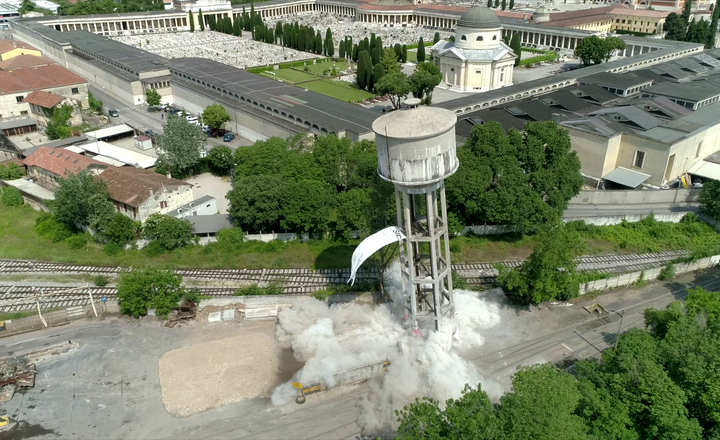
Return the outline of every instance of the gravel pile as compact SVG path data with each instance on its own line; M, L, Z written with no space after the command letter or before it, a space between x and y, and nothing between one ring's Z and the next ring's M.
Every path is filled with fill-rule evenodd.
M167 411L176 416L186 417L209 409L252 398L267 398L272 390L280 381L280 350L274 336L274 322L266 322L251 326L262 331L245 331L239 336L189 346L167 352L159 360L159 373L163 402Z

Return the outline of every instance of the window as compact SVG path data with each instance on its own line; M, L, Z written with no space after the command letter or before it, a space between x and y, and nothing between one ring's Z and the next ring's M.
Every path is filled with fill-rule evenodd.
M24 115L28 115L28 111L20 111L20 114L24 116Z
M16 101L17 103L21 103L23 101L24 97L23 95L20 95L16 96Z
M476 39L476 41L483 41L484 39L482 36L478 36Z
M697 159L700 155L703 143L703 141L700 141L697 148L696 157Z
M71 91L72 94L77 94L79 93L79 89L77 88L72 88Z
M624 18L622 21L622 24L625 24L626 22L626 21Z
M492 39L493 41L497 40L497 35L494 35Z
M161 209L169 207L168 206L168 205L167 201L161 201L160 203L160 207Z
M479 75L483 74L482 73L482 71L480 70L476 70L476 74Z
M451 67L450 70L452 72L456 71L455 70L454 67Z
M637 150L636 149L635 156L633 162L634 167L642 169L644 164L645 154L646 153L641 151Z
M464 35L461 36L461 41L467 41L467 37Z
M620 23L620 19L616 19L615 21L616 23Z

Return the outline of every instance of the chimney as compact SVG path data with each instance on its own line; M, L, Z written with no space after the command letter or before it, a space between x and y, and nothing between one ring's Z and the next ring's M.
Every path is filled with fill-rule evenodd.
M154 193L155 192L151 189L149 190L150 196L151 197L153 197Z

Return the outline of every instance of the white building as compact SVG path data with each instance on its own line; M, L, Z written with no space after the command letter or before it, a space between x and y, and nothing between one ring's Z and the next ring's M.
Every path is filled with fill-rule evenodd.
M463 14L458 21L455 42L440 41L431 48L434 60L439 66L443 76L443 80L439 87L445 87L449 89L464 92L482 92L512 85L513 68L515 60L518 56L502 40L502 27L496 14L489 8L482 6L475 6Z

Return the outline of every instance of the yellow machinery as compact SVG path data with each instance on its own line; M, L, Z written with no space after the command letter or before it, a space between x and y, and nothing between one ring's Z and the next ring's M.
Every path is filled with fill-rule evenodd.
M333 376L334 380L335 386L349 385L362 382L376 375L381 372L386 372L387 368L390 364L390 360L385 360L380 362L364 365L338 373ZM298 390L298 395L295 400L297 404L302 404L306 402L306 395L314 394L332 388L322 381L313 381L307 385L297 382L293 382L293 387Z

